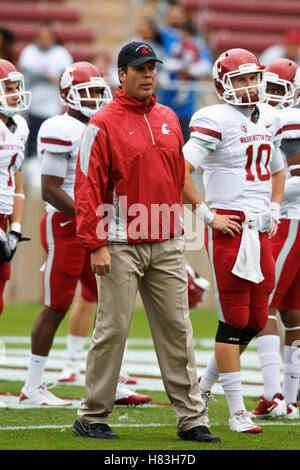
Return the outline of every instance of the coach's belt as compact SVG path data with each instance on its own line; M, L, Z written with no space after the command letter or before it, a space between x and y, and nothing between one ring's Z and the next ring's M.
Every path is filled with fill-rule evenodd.
M242 234L240 246L236 261L232 271L232 273L239 277L246 279L255 283L259 283L265 279L261 271L260 262L260 247L259 232L265 232L270 229L272 220L270 211L265 211L261 213L255 213L244 211L245 219L242 223Z

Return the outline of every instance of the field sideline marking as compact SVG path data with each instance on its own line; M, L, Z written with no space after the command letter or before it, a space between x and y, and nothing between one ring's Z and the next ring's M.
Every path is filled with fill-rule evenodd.
M54 429L58 429L71 428L73 424L68 424L66 425L43 425L21 426L12 426L0 427L0 431L28 430ZM142 428L149 427L176 427L176 424L161 424L157 423L139 424L111 424L110 422L110 426L114 428L131 427L138 427ZM279 421L267 422L263 422L259 421L262 426L300 426L300 422L287 423L283 423ZM212 425L215 427L220 426L218 422Z

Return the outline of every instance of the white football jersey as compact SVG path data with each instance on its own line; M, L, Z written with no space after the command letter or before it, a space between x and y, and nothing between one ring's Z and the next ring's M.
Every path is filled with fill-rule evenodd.
M28 137L29 131L26 121L21 115L16 115L12 118L16 125L15 131L11 130L0 119L0 213L8 215L12 214L13 210L15 189L15 172L20 169L21 166L24 159L24 149Z
M203 182L206 193L206 201L210 208L215 208L259 212L269 209L271 193L271 175L270 164L275 147L275 141L281 142L282 129L280 112L269 105L261 102L258 106L259 112L259 117L256 123L251 121L249 116L237 106L226 104L218 104L202 108L193 115L190 125L191 136L200 139L204 146L213 150L198 164L204 169Z
M66 113L62 115L56 115L46 120L41 126L39 131L37 140L38 144L38 157L42 162L44 150L53 154L53 159L55 159L55 154L59 154L63 153L68 154L68 161L67 172L61 188L74 200L74 189L76 169L77 159L82 134L85 128L85 124ZM58 209L46 202L46 212L56 212Z
M282 122L283 128L282 139L300 139L300 108L286 108L281 111L282 117ZM281 218L285 218L294 219L300 220L300 187L299 189L299 196L296 196L291 199L287 199L284 194L281 206ZM284 157L287 176L288 180L291 176L285 158L284 152L282 152ZM299 152L300 154L300 147Z

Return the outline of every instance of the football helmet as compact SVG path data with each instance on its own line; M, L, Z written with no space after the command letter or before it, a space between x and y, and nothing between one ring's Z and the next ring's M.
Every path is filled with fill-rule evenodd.
M110 88L104 79L102 74L97 67L90 63L82 61L68 65L60 77L59 84L60 96L63 104L81 112L85 116L89 118L93 116L98 110L112 100L112 96ZM90 91L93 88L99 88L99 97L96 98L92 97ZM86 105L90 103L93 103L93 108ZM84 91L84 96L80 95Z
M269 93L266 92L266 102L275 102L279 104L279 107L284 108L295 106L300 102L300 67L293 61L285 58L281 58L273 61L266 67L264 77L266 83L271 83L282 86L284 89L284 94L281 96Z
M6 116L10 117L17 113L28 109L30 105L31 99L31 91L25 91L24 78L23 74L17 70L15 66L10 62L4 59L0 59L0 113ZM6 84L10 82L14 83L17 82L18 84L18 90L13 93L8 93L6 89ZM19 97L16 106L10 106L7 101L7 97L13 97L15 96Z
M186 264L187 273L188 279L188 294L189 308L190 310L198 307L203 301L208 290L210 286L209 281L199 276L197 272L187 263Z
M263 76L264 66L260 65L258 58L252 53L244 49L235 48L222 53L213 66L213 78L217 93L220 99L221 99L227 103L242 106L250 106L258 103L264 100L265 94L265 86ZM232 78L238 76L254 72L257 74L257 95L252 95L248 92L254 86L249 86L238 88L234 88L232 84ZM246 94L242 97L237 97L235 92L245 90Z

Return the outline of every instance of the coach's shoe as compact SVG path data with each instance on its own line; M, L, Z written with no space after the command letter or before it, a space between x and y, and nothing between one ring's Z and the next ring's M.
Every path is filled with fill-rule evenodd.
M79 422L80 421L76 420L72 427L72 431L78 436L90 438L103 439L116 439L120 437L110 429L110 428L107 424L99 423L88 424Z
M266 400L262 395L259 405L251 412L252 418L260 418L277 417L281 417L286 416L287 412L287 406L283 395L279 393L276 393L271 401Z
M0 409L7 409L8 407L8 405L2 401L0 399Z
M180 440L194 441L201 442L220 443L221 439L217 436L212 435L209 430L206 426L196 426L186 431L178 432L177 437Z
M63 369L59 377L58 381L64 383L72 383L76 382L79 376L79 371L74 369L75 368L65 367L67 368Z
M296 401L295 403L291 403L287 405L287 413L285 417L288 419L299 419L299 413L298 404Z
M240 411L235 413L229 420L230 430L233 431L243 433L253 433L258 434L262 433L262 428L254 424L251 419L251 414L246 411L242 410Z
M122 383L118 383L116 393L115 401L115 405L132 405L132 406L149 403L152 399L152 397L151 396L143 395L137 393L128 388Z
M38 389L30 390L26 390L25 387L22 388L19 400L19 404L29 405L48 406L59 407L72 406L72 401L64 400L56 396L49 391L45 385L41 385Z

